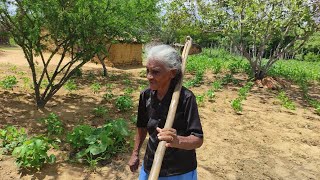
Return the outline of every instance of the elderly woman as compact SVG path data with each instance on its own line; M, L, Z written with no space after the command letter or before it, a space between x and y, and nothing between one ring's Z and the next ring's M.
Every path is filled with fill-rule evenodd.
M139 101L137 125L134 148L129 162L130 170L135 173L139 166L139 159L140 149L146 136L149 132L149 138L142 166L140 172L139 179L147 179L150 172L154 157L159 141L167 141L166 145L167 149L164 156L160 172L159 179L163 179L192 180L197 179L197 162L195 149L200 147L203 142L203 133L195 97L193 93L184 87L182 88L173 126L172 128L166 129L163 128L165 123L175 85L176 85L181 78L181 58L175 49L167 45L160 45L152 47L148 52L146 68L147 70L147 77L150 87L141 92Z

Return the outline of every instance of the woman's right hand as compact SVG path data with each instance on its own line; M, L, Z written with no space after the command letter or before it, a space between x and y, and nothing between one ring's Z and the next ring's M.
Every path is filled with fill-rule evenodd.
M134 172L138 169L139 165L139 157L137 153L133 153L131 156L131 157L128 164L130 168L131 172Z

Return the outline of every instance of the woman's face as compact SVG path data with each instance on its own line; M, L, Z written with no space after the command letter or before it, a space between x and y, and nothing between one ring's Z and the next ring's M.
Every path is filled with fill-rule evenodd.
M149 82L150 88L152 90L167 90L170 84L171 80L171 79L175 77L175 73L176 71L168 68L161 62L154 60L149 60L146 65L147 73L147 78Z

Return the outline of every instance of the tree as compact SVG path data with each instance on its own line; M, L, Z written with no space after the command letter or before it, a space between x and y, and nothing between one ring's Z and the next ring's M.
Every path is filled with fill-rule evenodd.
M256 79L262 79L273 64L280 59L286 54L291 54L301 48L311 35L319 28L320 18L320 2L309 0L266 0L262 1L256 0L195 0L191 1L183 0L178 0L174 1L169 1L169 8L166 8L166 15L169 28L173 24L178 24L172 32L178 33L180 29L189 28L199 31L201 35L211 33L212 40L219 39L219 36L226 37L231 41L230 46L236 46L239 52L250 62L252 73ZM263 63L263 58L267 58L267 62Z
M73 74L86 63L91 60L94 55L103 53L107 54L106 44L111 43L120 38L127 40L134 38L142 40L148 37L148 33L143 32L146 30L149 32L155 28L152 22L156 21L158 9L156 6L157 1L153 0L115 0L111 1L91 0L68 0L64 1L56 0L0 0L0 22L10 34L22 49L28 62L31 71L34 88L37 107L42 108ZM53 72L49 72L48 68L52 63L52 59L59 51L61 58L54 67ZM41 72L36 71L38 65L35 60L36 55L41 58ZM40 87L46 79L48 83L43 90ZM44 54L45 51L49 51L50 55L47 59ZM143 19L138 19L142 17L148 17Z
M320 19L320 4L318 1L302 0L267 0L263 1L255 0L240 0L204 1L197 1L197 12L200 14L198 20L202 23L204 31L221 32L230 39L237 48L246 58L250 62L252 73L256 79L263 79L270 68L276 61L283 57L284 54L296 51L303 46L308 39L315 31L319 29ZM268 47L269 55L266 63L262 61Z

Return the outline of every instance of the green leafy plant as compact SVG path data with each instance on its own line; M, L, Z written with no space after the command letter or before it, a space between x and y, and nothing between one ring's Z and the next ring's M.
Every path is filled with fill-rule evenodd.
M119 152L124 152L128 148L126 138L130 137L130 132L127 123L122 119L118 119L110 122L99 128L93 128L89 126L85 125L77 126L72 132L67 135L67 140L71 145L74 149L76 153L75 158L78 160L83 160L87 162L91 166L89 167L95 168L99 160L108 159L114 155Z
M73 148L77 151L78 151L82 148L86 146L87 144L86 138L90 136L92 134L93 130L93 129L91 126L87 125L79 125L74 128L73 129L70 133L67 134L67 140Z
M124 79L123 81L124 85L129 86L131 85L131 80L129 79Z
M90 86L91 88L91 89L94 93L95 94L99 92L101 88L101 84L99 83L94 83Z
M13 151L15 147L19 146L26 140L27 136L24 128L17 129L16 127L12 126L7 126L6 128L2 129L0 129L0 148L2 148L4 153L7 154Z
M61 135L64 130L62 121L59 118L55 113L50 113L48 116L39 120L42 123L47 127L47 132L49 136L54 135Z
M281 101L281 105L286 108L291 110L295 110L295 108L296 108L294 103L290 100L284 91L281 91L278 96L277 96L280 101Z
M124 94L127 95L131 95L134 91L134 89L132 88L127 88L124 90Z
M242 100L246 99L248 93L252 87L253 86L253 82L249 82L247 83L246 84L246 85L239 89L238 95L239 95L240 100Z
M211 87L214 88L212 89L216 91L222 89L223 88L222 83L222 81L221 80L218 80L214 81L211 85Z
M106 101L110 101L114 96L114 95L110 89L109 91L106 91L108 92L104 94L103 97Z
M125 111L131 109L133 106L133 101L131 97L127 95L123 95L116 98L116 104L115 104L117 108L121 111Z
M315 110L318 115L320 115L320 106L319 104L316 108L315 106Z
M239 84L239 80L235 79L232 74L227 74L221 79L223 80L221 80L223 85L225 85L231 83L235 84Z
M205 103L204 102L205 95L196 95L196 100L199 106L201 106Z
M35 168L39 170L45 163L50 163L50 164L54 163L56 159L55 155L51 154L52 155L48 156L47 151L52 147L54 147L52 145L47 138L41 136L37 137L34 137L28 140L24 141L22 145L15 148L12 154L15 158L16 156L16 162L19 167L26 168Z
M12 89L18 82L15 76L9 75L11 76L6 76L5 75L4 80L0 81L0 86L5 89Z
M93 113L95 117L105 117L107 115L108 111L105 107L101 106L98 106L93 109Z
M43 79L40 85L40 89L42 89L46 88L49 84L49 83L47 79Z
M213 101L215 97L215 93L214 90L211 89L207 91L207 96L209 100L209 101Z
M242 108L241 99L237 98L233 100L232 99L231 104L232 108L236 111L234 112L240 113L238 112L242 112L243 109Z
M72 78L82 77L83 73L82 74L82 69L81 68L77 68L76 70L75 68L74 75L73 73Z
M65 83L64 88L70 92L76 90L78 88L77 85L73 79L72 79L70 80L69 80Z
M28 77L24 77L22 78L23 82L23 88L26 89L30 88L31 86L30 82L30 78Z

